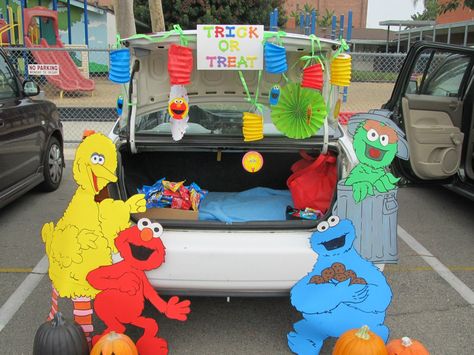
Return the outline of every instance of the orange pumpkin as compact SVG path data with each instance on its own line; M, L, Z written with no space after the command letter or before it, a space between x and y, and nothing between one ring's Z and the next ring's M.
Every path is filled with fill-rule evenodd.
M395 339L390 341L387 345L387 350L389 355L429 355L429 351L423 346L423 344L416 340L408 337L403 337L400 339Z
M124 334L116 333L112 331L99 339L92 349L90 355L138 355L137 349L133 341L129 337Z
M376 334L369 330L368 326L365 325L359 329L353 329L348 331L341 335L337 341L333 350L333 355L388 355L384 341Z

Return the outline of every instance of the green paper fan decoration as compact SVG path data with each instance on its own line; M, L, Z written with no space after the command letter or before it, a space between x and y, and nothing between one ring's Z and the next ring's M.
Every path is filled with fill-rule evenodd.
M290 138L297 139L302 139L310 137L316 133L321 127L327 114L326 104L323 97L319 91L301 87L300 84L290 83L282 88L278 104L272 107L271 116L273 122L278 130Z

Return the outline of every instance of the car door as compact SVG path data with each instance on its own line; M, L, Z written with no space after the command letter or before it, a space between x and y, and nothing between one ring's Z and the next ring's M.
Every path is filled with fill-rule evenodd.
M35 111L35 105L33 101L23 96L20 88L19 81L12 67L11 67L2 53L0 53L0 172L0 191L4 191L18 183L34 177L39 170L41 163L42 152L44 148L41 142L43 142L42 136L41 121L39 113Z
M468 48L434 44L418 43L409 52L397 80L392 97L385 107L394 111L393 117L405 131L410 151L410 158L408 162L396 161L395 166L397 171L413 181L448 181L458 173L463 157L463 142L465 137L463 126L463 120L466 110L465 103L474 61L474 50Z

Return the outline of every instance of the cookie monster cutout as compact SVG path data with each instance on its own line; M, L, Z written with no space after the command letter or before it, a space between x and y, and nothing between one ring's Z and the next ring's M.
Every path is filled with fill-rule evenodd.
M294 330L288 334L288 346L295 354L319 354L324 340L329 337L338 337L349 329L359 328L364 325L368 325L371 330L379 335L386 342L389 335L389 329L384 325L385 313L391 301L392 292L383 274L371 263L363 259L352 246L355 236L355 229L350 220L341 220L336 216L332 216L326 221L321 222L311 237L310 242L312 248L318 255L318 259L311 272L295 284L291 291L291 303L298 311L302 313L303 319L294 324Z
M352 169L345 183L348 186L352 186L354 199L358 203L365 199L368 195L375 195L377 191L383 193L394 189L399 179L386 170L392 162L395 156L405 160L409 159L408 144L404 137L404 133L394 122L389 119L391 112L386 110L374 110L363 114L357 114L351 117L348 124L349 135L353 136L353 145L359 164Z
M136 345L140 355L160 355L168 353L167 343L164 339L157 337L158 325L154 319L142 316L145 300L150 301L153 306L168 318L185 321L190 311L190 300L179 301L179 297L173 296L166 303L157 293L148 280L145 272L157 268L165 261L165 248L160 238L163 230L159 223L152 223L148 218L141 218L137 225L122 231L115 240L115 244L123 259L122 261L112 265L100 267L90 272L87 276L88 283L100 291L95 298L94 307L96 314L108 326L103 333L93 337L93 345L104 335L112 331L119 333L124 333L126 323L145 329L142 337L138 340Z
M270 105L274 105L278 104L278 99L279 101L281 89L279 85L274 85L271 89L269 93L269 103Z

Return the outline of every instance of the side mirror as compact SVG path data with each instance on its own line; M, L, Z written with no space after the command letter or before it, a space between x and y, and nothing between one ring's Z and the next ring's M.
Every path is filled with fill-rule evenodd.
M23 91L25 95L29 97L38 95L40 93L40 89L38 85L33 81L29 80L25 80L23 83Z

